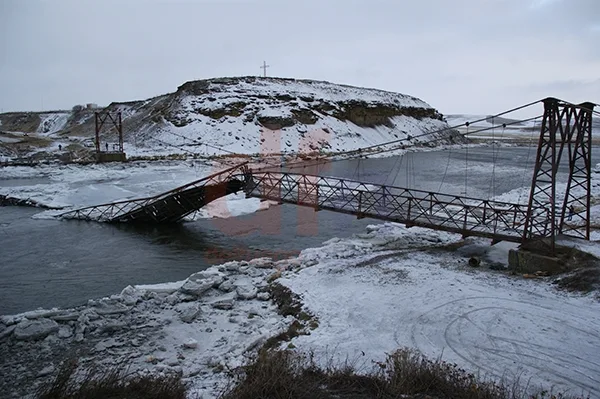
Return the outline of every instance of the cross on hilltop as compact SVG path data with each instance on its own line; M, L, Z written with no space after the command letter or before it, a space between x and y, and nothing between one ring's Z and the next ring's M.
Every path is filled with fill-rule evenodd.
M264 75L262 76L266 77L267 68L270 67L270 66L266 64L266 61L263 61L263 65L259 68L263 69L263 70Z

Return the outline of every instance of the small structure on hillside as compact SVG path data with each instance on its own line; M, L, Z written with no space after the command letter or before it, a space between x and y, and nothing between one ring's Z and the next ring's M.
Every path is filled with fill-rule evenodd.
M97 162L122 162L126 161L126 155L123 148L123 136L121 112L100 111L95 113L95 138L96 158ZM104 140L101 143L101 133ZM115 139L111 141L111 136Z

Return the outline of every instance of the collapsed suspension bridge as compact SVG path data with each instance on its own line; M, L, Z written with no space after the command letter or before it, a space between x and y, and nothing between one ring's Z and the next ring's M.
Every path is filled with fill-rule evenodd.
M467 236L485 237L497 241L527 242L533 240L548 239L553 250L556 235L563 234L585 239L590 237L590 201L592 118L594 103L575 105L552 98L542 100L544 107L529 201L525 204L518 204L372 183L279 170L252 170L246 162L156 196L103 204L70 211L60 215L64 218L117 222L164 223L179 221L215 199L244 190L246 196L354 215L360 218L365 217L402 223L408 226L416 226L457 233ZM341 159L361 158L370 150L370 154L396 150L401 139L375 146L336 154ZM566 154L569 171L566 192L560 200L556 194L556 176L563 154ZM496 115L496 117L534 105L536 102ZM420 136L433 135L440 132L428 132Z

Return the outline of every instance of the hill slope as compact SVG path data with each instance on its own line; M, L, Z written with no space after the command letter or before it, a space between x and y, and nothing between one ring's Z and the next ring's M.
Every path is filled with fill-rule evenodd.
M428 104L414 97L402 94L315 81L275 78L240 77L236 78L220 78L187 82L174 92L143 101L112 103L105 109L122 113L126 152L131 155L142 154L191 153L212 155L232 152L241 154L328 151L344 151L398 139L416 142L412 137L427 132L437 131L448 127L440 114ZM9 113L0 115L0 144L14 152L56 151L60 143L64 149L76 150L78 146L93 147L94 123L94 111L85 109L47 113ZM115 129L102 131L102 143L116 143ZM434 135L441 139L448 139L454 132L444 131ZM34 137L38 141L31 144Z

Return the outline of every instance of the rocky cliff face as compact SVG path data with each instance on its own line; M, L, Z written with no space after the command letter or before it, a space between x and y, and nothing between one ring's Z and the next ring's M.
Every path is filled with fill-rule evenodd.
M222 154L232 152L240 154L325 151L343 151L405 138L407 144L417 142L411 138L427 132L439 132L424 140L436 137L442 142L450 140L454 132L444 129L448 127L441 114L420 99L402 94L315 81L274 78L241 77L237 78L221 78L188 82L180 86L176 92L141 101L110 104L105 110L122 112L125 149L129 154L158 153ZM39 113L14 113L0 114L0 146L18 151L38 150L53 151L61 144L61 148L92 147L95 128L94 110L76 109L70 111ZM115 129L102 129L102 142L116 143ZM32 143L32 137L38 138L38 143Z

